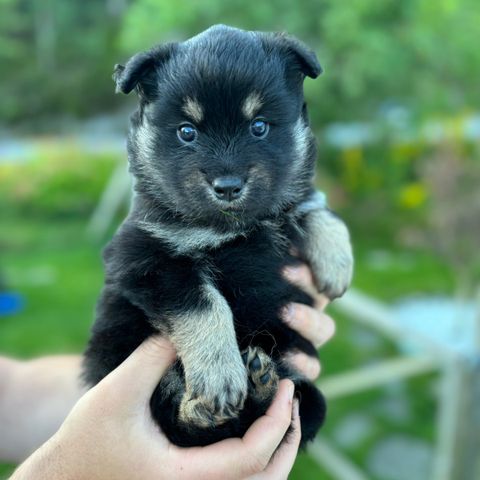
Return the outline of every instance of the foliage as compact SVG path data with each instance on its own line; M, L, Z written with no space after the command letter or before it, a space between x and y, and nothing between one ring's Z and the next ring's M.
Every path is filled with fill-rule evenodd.
M86 156L74 148L65 150L45 152L30 162L22 164L6 165L0 165L0 201L2 205L3 215L9 216L18 215L30 217L66 217L88 215L93 211L116 163L116 157L105 155Z
M0 65L2 78L0 116L9 121L26 121L54 113L84 115L119 105L112 94L111 73L113 63L137 51L164 40L182 40L216 23L225 23L244 28L262 30L285 30L300 37L316 50L326 72L320 80L307 82L307 91L315 124L371 117L385 112L393 105L403 105L414 114L457 112L479 104L480 94L477 83L480 73L480 50L477 46L480 5L477 0L410 0L396 1L354 0L347 2L332 0L270 0L266 2L247 0L188 2L174 2L170 0L96 0L63 2L59 0L0 0Z
M2 100L0 107L0 117L9 122L20 121L34 123L37 128L41 127L40 119L44 119L48 114L77 115L91 114L112 105L113 95L106 95L107 86L112 93L110 76L115 55L113 43L120 19L109 13L103 0L76 1L46 0L40 2L32 0L0 0L0 74L2 78L0 93Z
M467 149L462 145L444 142L423 163L421 171L424 182L429 193L427 230L427 237L430 243L449 264L455 270L457 281L457 295L473 296L476 288L480 287L480 256L478 252L478 240L480 236L480 160L471 149Z
M480 96L475 79L480 75L480 50L476 47L480 12L477 0L442 0L435 2L424 0L387 1L363 0L340 2L333 0L272 0L260 3L249 0L235 0L228 2L213 0L177 4L167 0L136 0L127 11L120 38L122 48L129 53L149 46L160 41L186 38L216 23L225 23L253 30L285 30L300 37L315 48L326 71L324 77L315 82L308 82L307 90L313 118L317 123L335 120L349 120L369 117L394 103L401 103L417 113L445 111L457 111L479 102ZM158 18L158 22L152 22L151 18Z

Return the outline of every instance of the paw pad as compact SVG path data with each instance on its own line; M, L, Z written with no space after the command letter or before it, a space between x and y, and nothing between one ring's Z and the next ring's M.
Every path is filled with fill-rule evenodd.
M246 366L250 382L251 395L262 400L273 396L277 389L279 380L273 360L259 347L248 347L242 354L242 358Z

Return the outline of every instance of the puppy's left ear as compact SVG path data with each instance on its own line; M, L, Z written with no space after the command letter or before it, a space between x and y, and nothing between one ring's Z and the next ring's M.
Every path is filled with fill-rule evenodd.
M323 71L321 66L314 51L295 37L284 33L276 33L273 37L274 41L293 67L298 69L303 75L312 78L317 78Z

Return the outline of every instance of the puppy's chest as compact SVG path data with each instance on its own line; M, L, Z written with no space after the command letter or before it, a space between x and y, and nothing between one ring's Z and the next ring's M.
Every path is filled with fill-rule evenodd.
M206 265L210 265L215 275L215 282L226 297L233 299L243 299L264 298L267 290L275 290L282 278L281 273L283 268L291 259L289 254L290 242L283 234L279 242L279 234L265 229L245 238L238 239L210 252L205 258Z

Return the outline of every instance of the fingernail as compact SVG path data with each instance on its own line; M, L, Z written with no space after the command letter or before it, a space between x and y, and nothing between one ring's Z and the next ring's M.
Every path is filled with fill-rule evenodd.
M294 390L295 390L293 382L289 382L287 393L288 393L288 399L290 403L293 399L294 394Z
M292 414L292 419L295 420L299 418L299 401L296 397L293 401Z
M284 308L282 313L282 317L287 324L293 324L295 320L295 306L292 302L285 307Z

